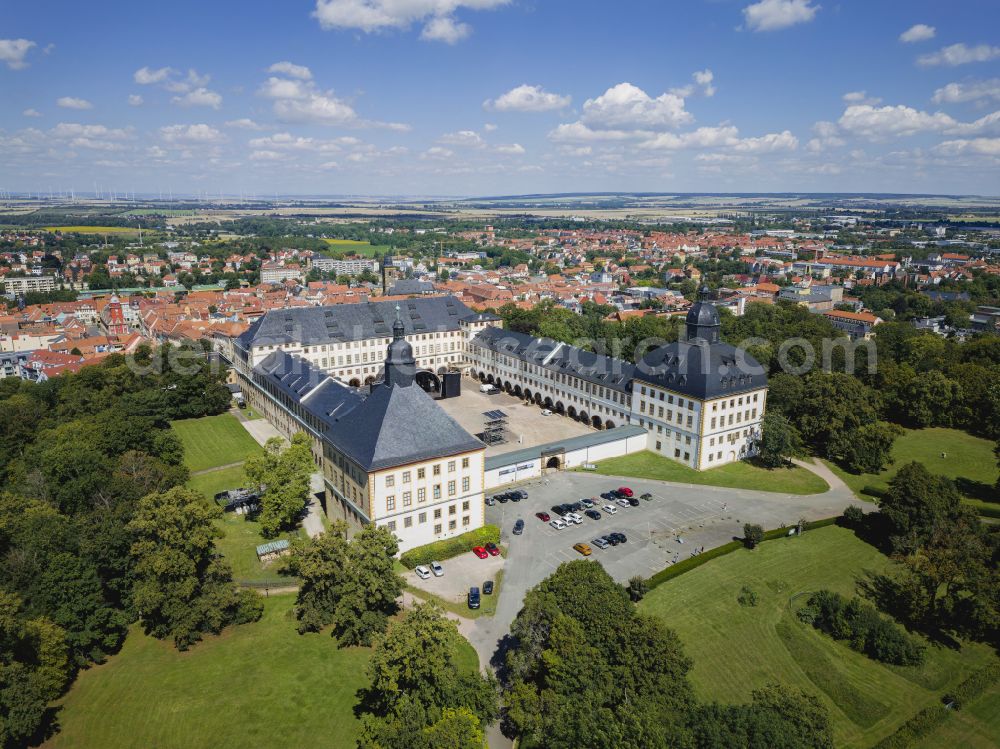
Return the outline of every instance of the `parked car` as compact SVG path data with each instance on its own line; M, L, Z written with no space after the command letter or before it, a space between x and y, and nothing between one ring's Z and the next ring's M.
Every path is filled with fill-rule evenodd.
M477 557L481 559L486 559L489 555L485 549L481 546L475 546L472 550Z
M596 503L591 498L585 498L580 501L580 504L586 509L590 509L594 507Z
M500 550L498 546L494 543L491 542L486 544L485 549L490 556L496 556L500 555Z
M518 519L515 523L513 529L513 535L522 535L524 527L524 522L522 519Z
M585 512L585 515L593 520L600 520L602 516L597 510L589 509Z
M646 501L651 501L654 497L655 496L648 492L641 495L640 494L640 498Z
M604 537L611 546L616 546L620 543L618 539L616 534L613 533L605 536Z
M630 507L631 505L628 499L623 498L619 498L621 499L616 500L618 505L619 505L623 507Z
M636 507L640 505L639 499L635 497L628 497L626 500L631 506Z
M487 496L484 501L485 505L488 506L493 506L495 505L497 500L494 496Z
M569 510L564 506L566 505L553 505L550 509L553 515L558 515L560 516L566 514Z
M542 416L550 416L554 413L550 410L548 409L544 409L540 412Z
M431 572L432 570L433 575L438 577L443 576L444 572L442 565L436 561L432 561L430 564Z
M506 503L508 500L508 496L504 493L502 494L495 495L496 500L502 504Z
M570 513L564 517L564 520L571 522L575 524L582 524L583 519L578 513L572 512L574 513Z
M420 565L415 567L414 571L419 578L424 580L428 579L431 575L430 570L426 566Z
M627 538L625 534L620 532L613 532L609 537L609 539L613 538L615 540L619 543L623 543L623 544L627 542Z
M633 497L633 491L628 487L619 487L617 491L624 497Z
M609 503L602 508L604 512L609 515L613 515L618 512L617 508L613 505Z
M468 599L468 607L471 609L478 609L480 606L480 589L474 586L469 588Z
M573 545L573 549L580 553L581 555L586 556L590 556L592 552L591 548L588 544L584 543L578 543Z
M610 543L603 537L599 537L590 542L595 546L600 549L607 549Z
M557 530L563 529L567 527L567 523L563 519L559 518L556 518L550 521L550 526Z
M517 491L513 491L508 493L508 498L513 502L520 502L522 499L521 493Z
M482 593L486 595L492 595L494 590L494 583L492 580L488 580L483 583Z
M577 513L583 511L585 508L582 502L574 502L568 505L571 511Z
M520 499L527 499L529 495L527 491L523 490L516 490L512 493L515 493L519 495Z
M613 489L607 493L607 498L614 500L619 499L623 496L617 489Z
M544 522L548 522L551 520L551 516L545 512L538 512L535 516Z

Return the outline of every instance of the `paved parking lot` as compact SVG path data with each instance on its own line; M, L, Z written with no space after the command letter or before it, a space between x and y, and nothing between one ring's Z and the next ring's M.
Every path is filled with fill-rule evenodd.
M455 558L441 562L444 572L442 577L431 576L425 580L420 579L414 572L408 572L403 576L408 584L434 594L446 600L458 603L466 603L469 588L473 586L481 588L486 580L496 581L498 572L503 568L504 560L502 556L479 559L470 551Z

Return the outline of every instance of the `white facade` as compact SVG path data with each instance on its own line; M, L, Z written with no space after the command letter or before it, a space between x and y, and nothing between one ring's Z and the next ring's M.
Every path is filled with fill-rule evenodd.
M0 281L4 284L6 294L20 295L32 292L50 292L56 289L55 276L37 276L15 277L4 276Z

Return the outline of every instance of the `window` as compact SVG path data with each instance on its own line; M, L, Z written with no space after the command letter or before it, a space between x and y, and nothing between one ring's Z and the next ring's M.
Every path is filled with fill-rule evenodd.
M396 522L394 521L389 521L386 526L389 531L391 532L395 532L396 528Z
M422 467L417 469L417 479L420 480L425 479L426 475L426 469Z
M427 522L427 513L425 512L421 512L418 516L418 522L422 524Z
M403 483L410 483L411 479L411 472L409 471L404 471L402 474L402 479Z
M659 441L657 441L656 444L656 450L658 451L662 451L662 443Z
M385 477L385 486L388 488L394 487L395 483L395 475L389 475Z
M457 506L453 504L449 506L449 515L453 515L457 514Z
M435 464L433 467L433 475L436 476L440 475L441 471L441 467L440 464Z
M456 468L456 461L449 461L448 464L448 472L451 473L455 472Z
M687 452L685 452L684 455L684 459L685 461L689 461L690 459L690 454Z
M467 493L470 489L470 478L465 476L462 480L462 491Z
M408 516L404 518L404 527L409 529L412 525L412 516Z
M440 524L435 524L434 529L434 534L436 535L440 535L442 531L442 525Z
M448 482L448 495L453 496L457 493L456 488L456 482L453 480Z
M712 417L711 420L711 428L714 429L716 428L716 417Z
M412 492L408 491L404 491L402 497L402 501L403 507L410 507L412 503Z
M418 503L426 501L426 489L422 487L417 489L417 495Z
M462 469L466 469L470 467L470 458L466 457L462 459Z
M470 516L464 516L462 520L462 522L463 526L469 526L470 524Z
M433 488L433 498L438 501L441 497L441 484L435 484Z
M395 495L389 495L386 499L386 505L387 511L395 511Z
M679 448L675 448L674 455L675 458L679 458L681 453L680 449Z
M449 523L449 530L455 530L457 526L457 524L456 520L450 520Z
M442 512L440 508L438 508L434 510L434 518L436 519L440 519L442 515Z

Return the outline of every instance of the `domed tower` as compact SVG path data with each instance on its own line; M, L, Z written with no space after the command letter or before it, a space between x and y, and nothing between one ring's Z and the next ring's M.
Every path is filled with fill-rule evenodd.
M416 365L412 347L405 339L404 327L400 317L400 307L396 305L396 319L393 325L393 340L388 347L384 370L384 386L389 387L409 387L415 382Z
M698 300L691 308L686 317L686 337L688 341L702 340L710 344L718 343L720 339L720 333L721 321L716 307L708 300L710 291L707 287L701 287Z

